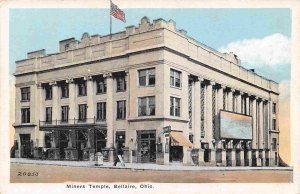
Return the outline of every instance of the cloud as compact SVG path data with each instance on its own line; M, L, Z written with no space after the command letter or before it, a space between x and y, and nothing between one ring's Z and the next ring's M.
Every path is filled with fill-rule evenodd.
M240 40L232 42L225 46L219 48L218 50L223 53L226 52L232 52L236 54L242 61L243 65L250 67L259 67L263 65L278 66L276 65L290 64L291 40L287 37L279 33L276 33L265 37L261 39L248 39Z

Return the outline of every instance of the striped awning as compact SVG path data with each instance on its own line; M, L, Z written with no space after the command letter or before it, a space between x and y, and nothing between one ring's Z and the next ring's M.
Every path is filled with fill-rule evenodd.
M185 138L182 132L178 131L172 131L170 132L171 142L171 146L177 146L190 147L190 149L193 145L190 141Z

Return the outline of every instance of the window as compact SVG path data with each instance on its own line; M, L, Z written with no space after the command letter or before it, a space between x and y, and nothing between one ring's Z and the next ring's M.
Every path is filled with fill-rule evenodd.
M22 108L21 111L21 115L22 121L20 122L25 123L30 123L30 108Z
M179 118L180 114L180 100L179 98L171 97L170 100L170 115L173 116L178 116Z
M69 106L62 106L61 109L61 122L67 122L68 120Z
M97 105L97 120L106 120L106 102L98 102Z
M140 116L144 116L155 115L155 97L153 96L151 97L144 97L137 99L139 100L138 103L139 107L138 114Z
M272 122L273 130L276 131L276 119L271 120L274 122Z
M78 96L86 96L87 94L87 89L86 82L84 81L79 83L78 84Z
M51 100L52 98L52 86L46 86L45 89L45 99L47 100Z
M52 107L46 107L46 122L52 122Z
M171 69L170 74L170 85L176 87L181 87L181 72Z
M21 101L29 101L30 99L30 87L25 87L27 88L21 88Z
M277 139L276 138L272 138L272 150L275 151L277 150Z
M117 101L117 119L125 119L126 117L126 101Z
M87 112L87 105L85 104L80 104L79 107L78 111L79 110L78 116L79 120L80 121L85 121L86 120Z
M120 76L116 78L117 84L117 92L127 91L126 90L126 83L125 76Z
M273 114L276 114L276 103L273 103L272 108Z
M68 84L64 84L62 85L61 86L61 98L68 98L69 96L69 88Z
M97 94L99 94L106 93L107 89L107 84L106 79L101 79L103 80L99 80L96 82L97 88Z
M151 68L151 69L140 70L139 73L139 85L142 86L154 86L155 84L155 68Z

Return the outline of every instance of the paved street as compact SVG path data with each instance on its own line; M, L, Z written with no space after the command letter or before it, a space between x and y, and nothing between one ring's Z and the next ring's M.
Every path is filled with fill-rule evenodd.
M273 182L292 182L292 175L293 173L291 168L242 168L238 167L234 168L223 167L206 167L190 166L170 165L166 166L153 164L126 164L126 168L119 166L113 167L111 163L106 163L101 167L94 166L93 163L87 162L80 162L76 161L72 162L66 161L40 161L28 160L12 159L11 168L11 183L59 183L72 181L73 182L130 182L183 183L207 183L211 182L216 183L225 182L223 183L234 182L244 183L251 182L255 183L260 182L268 183Z

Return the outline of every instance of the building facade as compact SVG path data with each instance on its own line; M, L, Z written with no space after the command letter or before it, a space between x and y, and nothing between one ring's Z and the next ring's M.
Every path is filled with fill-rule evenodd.
M63 160L92 160L95 153L102 152L106 161L113 161L114 151L118 146L124 145L124 162L134 162L168 164L172 162L182 163L186 165L254 166L278 166L278 144L279 140L278 119L278 84L242 67L241 62L233 53L220 53L190 38L184 30L177 30L175 22L158 19L150 23L148 18L144 16L138 26L128 26L124 31L106 36L83 34L81 42L73 38L59 41L59 53L47 54L42 50L27 53L27 59L16 61L16 90L15 137L16 157L30 157ZM245 129L243 122L249 127Z

